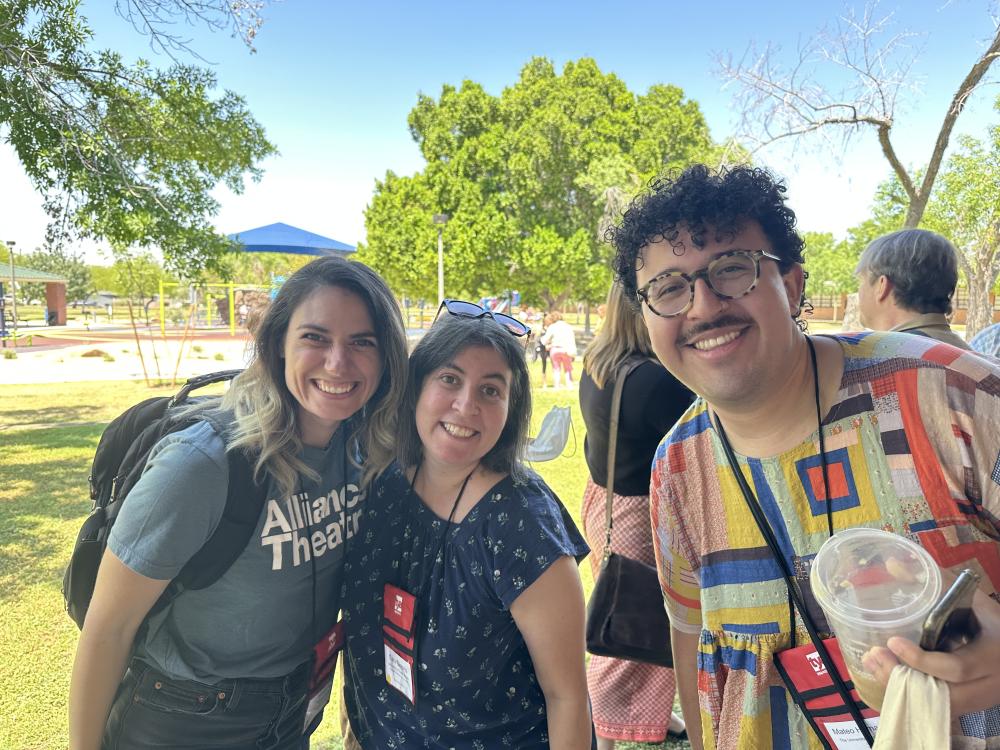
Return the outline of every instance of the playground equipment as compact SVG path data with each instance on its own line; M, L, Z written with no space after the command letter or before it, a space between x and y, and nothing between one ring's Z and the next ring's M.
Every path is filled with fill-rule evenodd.
M251 312L266 303L268 287L253 284L213 283L195 286L173 282L159 282L159 319L161 335L166 336L166 325L169 318L168 303L172 308L180 306L187 309L187 314L174 316L178 321L184 320L186 330L192 327L216 327L216 320L223 326L228 325L230 335L236 336L237 324L245 324ZM167 293L170 288L189 290L186 297ZM204 326L198 326L199 320L204 320Z

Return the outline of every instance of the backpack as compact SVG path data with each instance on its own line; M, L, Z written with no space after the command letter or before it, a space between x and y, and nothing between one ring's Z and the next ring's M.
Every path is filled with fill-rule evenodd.
M192 392L204 386L233 379L242 370L230 370L190 378L173 397L153 397L129 408L110 423L103 433L96 451L89 479L93 509L83 524L64 575L63 593L68 614L81 629L92 597L98 570L111 529L130 491L141 477L152 448L162 437L207 420L223 435L225 426L216 424L211 410L196 415L178 416L175 407L200 401L220 401L219 397L188 398ZM229 474L226 504L218 526L200 550L190 559L151 609L150 614L160 611L182 590L206 588L222 576L245 548L255 528L266 499L266 487L253 482L253 458L241 450L227 451Z

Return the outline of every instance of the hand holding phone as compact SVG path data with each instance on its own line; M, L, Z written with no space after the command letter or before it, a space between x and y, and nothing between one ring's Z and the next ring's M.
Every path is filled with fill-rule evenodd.
M926 650L951 652L974 639L981 629L972 607L973 598L979 582L979 576L970 569L964 569L958 576L954 582L928 614L923 625L920 643L920 647Z
M890 637L886 648L875 648L865 655L865 664L881 685L887 685L894 666L901 663L949 683L952 716L957 716L988 709L1000 704L1000 603L986 592L992 591L992 581L988 581L983 587L974 587L973 604L979 631L966 645L951 652L926 650L906 638ZM945 605L942 597L940 613L956 607L957 603ZM929 629L936 629L935 622L929 622ZM956 645L942 643L943 648ZM936 614L934 618L943 623L940 617ZM968 628L972 624L967 622L964 627Z

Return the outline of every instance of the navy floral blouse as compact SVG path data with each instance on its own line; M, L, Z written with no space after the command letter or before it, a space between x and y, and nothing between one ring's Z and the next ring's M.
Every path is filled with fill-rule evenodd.
M569 555L582 559L590 549L552 490L534 473L522 484L506 478L497 483L459 523L450 525L442 546L446 523L424 505L396 464L376 480L366 504L361 534L353 539L344 568L347 647L345 658L346 704L353 730L365 750L412 748L548 748L545 703L528 650L509 610L513 601L559 558ZM382 636L383 586L388 582L412 593L426 591L418 605L416 706L387 684Z

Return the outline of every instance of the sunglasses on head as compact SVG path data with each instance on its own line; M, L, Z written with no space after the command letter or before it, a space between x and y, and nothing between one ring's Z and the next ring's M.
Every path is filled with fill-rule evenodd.
M530 328L515 318L503 313L496 313L472 302L450 299L445 299L439 308L435 321L440 315L442 309L455 316L475 319L489 317L508 330L513 335L519 337L526 337L530 335Z

